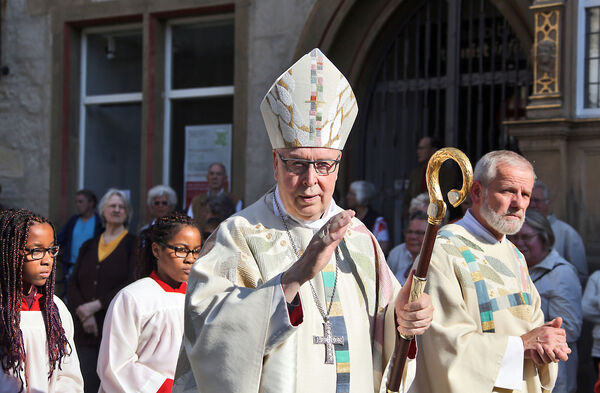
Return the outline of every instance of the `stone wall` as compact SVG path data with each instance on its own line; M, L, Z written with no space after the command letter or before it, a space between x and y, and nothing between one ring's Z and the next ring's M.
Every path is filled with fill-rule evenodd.
M245 200L247 205L253 202L275 184L273 177L271 148L259 108L262 99L277 77L295 62L294 54L301 32L317 0L259 0L251 2L249 10L248 66L248 115L246 145L246 173Z
M11 70L7 76L0 76L0 184L2 188L0 203L12 207L26 207L46 215L50 214L50 139L51 117L60 115L51 113L52 65L52 11L47 1L35 0L0 0L2 4L2 47L1 62ZM317 0L286 1L284 6L280 0L255 0L246 2L235 2L247 5L248 18L247 57L248 66L246 83L248 88L247 113L247 131L244 163L246 178L244 189L244 198L248 204L254 201L274 184L271 161L271 150L259 109L260 102L273 81L296 60L294 55L302 30Z
M9 68L9 75L0 75L0 182L2 189L0 196L0 203L9 207L24 207L48 216L49 210L50 113L51 77L51 50L50 17L44 2L21 0L1 0L2 12L1 29L2 47L0 57L0 62Z
M598 175L596 170L600 165L600 122L596 119L585 119L575 120L557 119L559 120L513 122L509 125L510 133L518 139L521 153L533 163L537 176L548 185L553 213L560 219L565 221L575 228L582 237L586 250L588 266L590 273L600 268L600 206L598 199L600 188L597 181Z

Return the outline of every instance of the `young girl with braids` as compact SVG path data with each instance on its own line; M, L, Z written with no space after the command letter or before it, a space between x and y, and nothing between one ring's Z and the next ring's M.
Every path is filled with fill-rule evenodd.
M0 211L0 358L2 369L0 376L0 392L83 392L83 383L76 351L73 341L73 322L70 314L61 300L54 296L55 272L55 258L58 251L54 228L48 220L24 209Z
M179 213L172 213L159 219L145 232L140 241L140 251L138 261L138 277L143 277L121 290L112 301L107 312L104 325L97 370L101 380L100 392L158 392L165 393L171 391L176 366L183 335L184 319L184 300L188 277L193 264L200 254L201 240L200 232L192 219Z

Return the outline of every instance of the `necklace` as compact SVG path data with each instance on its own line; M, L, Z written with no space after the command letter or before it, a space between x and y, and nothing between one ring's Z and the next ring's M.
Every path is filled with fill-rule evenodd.
M311 280L308 280L314 301L323 319L323 328L324 332L323 336L313 336L313 344L325 344L325 364L335 364L334 353L334 345L344 345L344 337L338 336L334 336L332 332L332 325L329 317L335 294L337 287L337 283L339 268L339 250L336 246L335 253L336 266L334 284L328 307L326 313L320 302ZM297 259L301 258L297 248L287 224L288 215L284 218L275 194L273 196L276 207L281 218L285 229Z

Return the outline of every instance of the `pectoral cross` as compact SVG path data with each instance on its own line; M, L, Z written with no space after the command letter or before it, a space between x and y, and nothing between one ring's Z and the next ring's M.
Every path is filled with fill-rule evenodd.
M326 320L323 322L324 336L321 337L317 336L313 336L313 344L325 344L325 364L335 364L334 353L334 345L344 345L344 337L338 336L333 336L332 331L332 326L330 320Z

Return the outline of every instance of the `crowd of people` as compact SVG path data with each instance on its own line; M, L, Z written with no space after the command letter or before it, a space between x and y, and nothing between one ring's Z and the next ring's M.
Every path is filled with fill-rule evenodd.
M168 185L157 185L147 192L148 222L137 230L130 227L133 212L128 193L112 187L99 199L88 189L75 193L75 214L58 230L45 218L25 209L0 209L0 392L353 392L385 392L396 336L421 336L411 344L401 389L413 393L474 391L575 392L577 388L577 344L584 317L595 323L592 353L597 368L600 361L600 271L589 276L583 243L576 230L552 214L548 186L536 179L532 163L512 151L491 151L477 162L468 203L449 213L435 240L425 295L413 301L409 294L428 222L424 169L430 156L442 145L431 136L418 142L418 163L406 192L404 241L396 246L385 218L372 205L378 191L373 184L361 179L350 184L342 209L332 197L345 144L358 109L348 81L317 48L282 73L260 104L271 145L275 186L244 210L241 199L227 192L226 166L215 162L207 168L208 191L194 197L185 211L178 211L177 193ZM296 113L315 114L324 103L333 107L307 124ZM456 188L457 178L450 168L440 175L445 180L442 188Z
M75 213L56 234L54 228L46 219L27 210L1 208L3 245L12 242L26 253L22 260L12 259L10 268L19 270L23 265L23 275L16 271L12 278L20 278L20 282L12 285L12 289L23 288L21 297L7 293L6 269L2 274L3 305L14 307L22 302L21 311L35 311L22 313L20 326L3 325L2 331L19 335L19 326L24 338L10 337L0 352L9 353L10 345L14 353L5 359L4 376L0 381L0 392L18 392L22 386L27 391L82 392L85 380L85 392L147 391L170 392L179 348L183 334L183 300L191 267L199 256L201 245L221 222L241 207L241 201L222 191L226 181L225 167L218 162L208 167L209 190L193 199L196 219L175 210L178 200L176 192L170 186L158 185L150 189L146 195L150 221L137 230L130 228L133 212L128 193L115 188L109 189L99 201L92 191L85 189L77 191L74 198ZM26 358L26 354L44 349L44 340L50 345L63 345L57 349L50 347L53 356L45 367L43 359ZM61 336L44 334L49 316L55 330L64 330ZM25 267L31 267L35 280L27 277ZM52 375L48 382L42 377L46 374ZM3 247L1 252L10 252L11 248Z
M578 353L577 343L581 333L584 318L595 324L600 323L600 303L597 298L600 285L600 273L592 275L588 283L588 269L583 241L575 229L565 222L558 219L551 211L551 201L548 188L542 180L538 179L534 182L524 223L519 232L508 237L525 258L532 281L539 293L545 322L551 321L558 317L562 319L562 327L565 331L568 345L571 350L568 361L560 363L556 383L553 391L575 393L577 389ZM427 224L427 209L430 197L426 192L413 197L408 204L408 224L404 232L404 242L394 247L387 256L387 263L400 283L404 283L421 248ZM594 367L597 371L600 363L600 324L593 329L594 346L591 354L595 362ZM473 203L469 197L453 220L448 213L445 222L453 223L461 219ZM431 138L423 138L419 143L419 151L423 151ZM410 197L410 186L406 194ZM434 142L436 148L441 145Z

